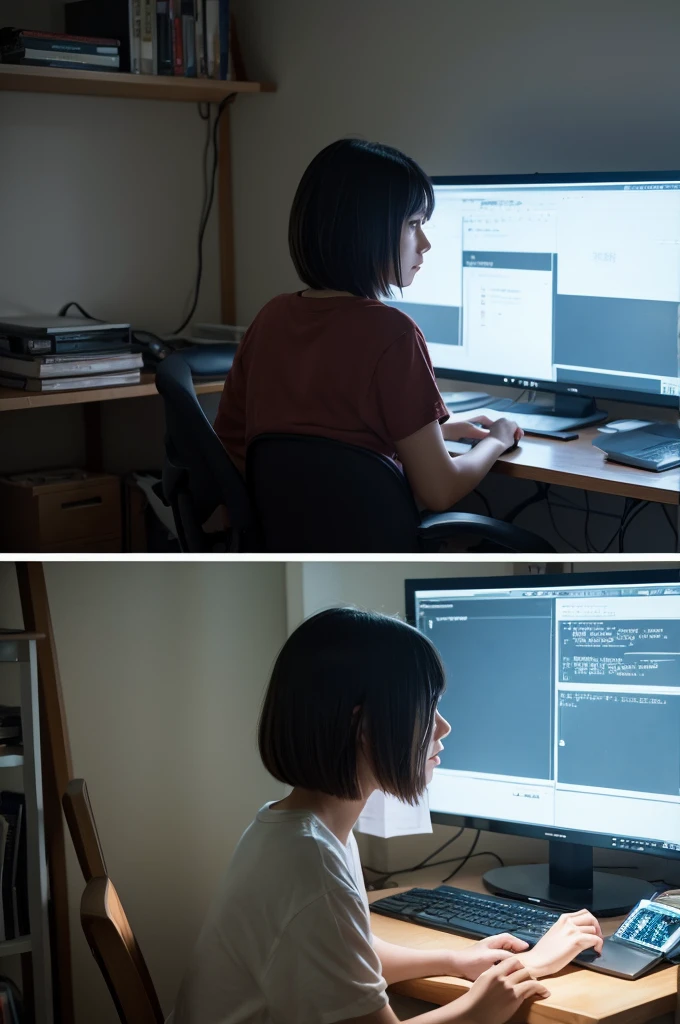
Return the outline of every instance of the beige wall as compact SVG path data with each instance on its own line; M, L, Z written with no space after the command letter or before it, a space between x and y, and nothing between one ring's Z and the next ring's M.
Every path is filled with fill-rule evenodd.
M314 0L241 0L236 11L252 75L276 81L278 94L238 110L234 134L239 313L246 322L270 296L297 284L287 255L286 224L291 199L303 169L318 150L340 136L353 133L399 147L417 159L429 174L658 169L680 167L680 140L673 131L680 77L675 44L680 28L680 8L674 0L455 0L347 0L340 4Z
M235 844L259 805L282 794L282 787L265 773L256 751L255 730L258 711L273 659L285 636L285 590L283 565L51 563L45 569L76 775L87 780L108 867L142 947L165 1010L169 1010L208 903ZM75 986L79 1024L113 1024L117 1020L109 996L84 941L77 914L83 882L68 843ZM0 563L0 625L21 621L12 564Z

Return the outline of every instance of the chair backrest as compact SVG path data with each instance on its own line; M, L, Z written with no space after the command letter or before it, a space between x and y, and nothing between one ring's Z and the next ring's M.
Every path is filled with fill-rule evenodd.
M71 837L85 882L89 882L92 878L106 876L107 871L86 784L84 779L73 779L69 783L62 797L62 804Z
M163 489L166 499L173 509L180 545L184 551L198 552L210 550L211 541L202 529L202 525L220 505L226 506L233 537L241 538L252 525L252 513L245 483L215 433L196 396L192 376L225 377L231 366L236 346L201 346L174 353L161 362L156 372L156 386L163 399L165 418L165 462L163 470Z
M254 439L248 447L246 466L247 483L265 550L296 553L309 552L411 552L419 550L417 532L420 518L411 490L403 474L391 460L368 449L316 436L281 434L266 434Z
M87 884L81 900L81 921L86 938L108 987L122 1024L163 1024L164 1016L147 967L111 879L104 877L93 877Z
M81 903L81 921L89 946L107 984L122 1024L163 1024L164 1018L150 974L113 884L107 876L106 867L86 784L82 778L70 781L62 797L62 804L71 836L86 884Z

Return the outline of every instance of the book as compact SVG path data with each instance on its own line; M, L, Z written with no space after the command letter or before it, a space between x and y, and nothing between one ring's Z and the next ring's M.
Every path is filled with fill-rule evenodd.
M53 392L65 390L78 390L90 388L127 385L140 383L141 375L139 369L116 373L104 373L91 376L50 378L45 380L10 375L6 374L0 375L0 386L32 392Z
M107 64L102 62L90 61L84 61L67 57L56 56L52 55L46 59L36 59L29 57L23 57L18 63L24 66L30 66L47 67L87 71L101 71L116 72L120 70L119 63L114 64Z
M0 372L30 378L46 378L83 375L115 371L119 372L143 367L142 353L129 351L120 353L92 354L86 357L67 355L29 356L16 356L0 355Z
M73 333L82 333L85 328L88 333L110 331L129 331L131 325L119 323L118 324L78 317L31 314L33 315L18 316L0 320L0 335L11 336L46 337L62 334Z
M156 0L156 35L157 69L158 75L173 75L173 60L171 24L169 6L169 0Z
M205 0L196 0L196 51L197 71L198 77L207 77L206 23L205 4Z
M121 334L114 332L110 335L90 335L86 333L79 335L60 335L50 338L21 338L0 336L0 352L29 356L53 353L57 354L96 353L114 353L123 350L131 350L131 340L129 334Z
M130 43L130 72L138 75L141 71L141 4L142 0L129 0L129 21Z
M219 0L219 79L224 80L228 79L229 69L229 44L230 22L230 0Z
M206 56L207 74L208 78L217 78L219 74L219 0L204 0L205 8L205 18L206 22L204 47Z
M120 40L65 34L47 33L25 30L19 30L19 37L22 41L25 49L38 50L55 53L70 53L114 56L119 55L120 47Z
M184 74L188 77L197 77L196 50L196 17L195 0L181 0L182 42L182 47L184 59Z
M173 75L184 76L185 66L183 48L182 17L181 14L181 4L182 0L169 0L169 14L171 23L173 54Z
M154 39L155 5L153 0L141 0L141 42L140 69L142 74L156 74Z

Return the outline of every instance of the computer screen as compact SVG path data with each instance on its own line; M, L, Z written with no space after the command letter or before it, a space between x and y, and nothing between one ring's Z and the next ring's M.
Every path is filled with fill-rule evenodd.
M466 823L491 830L608 848L680 857L680 570L669 571L528 577L407 581L407 610L414 625L434 642L444 662L448 683L439 708L452 727L428 791L434 821Z
M574 395L633 398L648 404L676 406L680 388L678 364L678 331L680 300L680 171L656 175L541 175L498 178L432 178L437 204L425 231L432 245L419 276L393 303L410 315L422 329L438 375Z

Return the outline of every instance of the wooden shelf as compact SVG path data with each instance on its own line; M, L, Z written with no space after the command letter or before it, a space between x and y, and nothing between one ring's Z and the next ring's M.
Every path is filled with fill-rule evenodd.
M23 936L16 939L7 940L0 942L0 957L11 956L31 952L31 940L30 936Z
M69 69L3 64L0 68L0 89L13 91L70 94L187 102L203 102L216 103L233 94L276 92L275 86L270 83L223 81L219 80L165 76L138 75L116 72L83 71L76 69Z
M24 762L23 750L21 747L13 748L13 752L0 752L0 767L16 767L23 766Z
M96 402L157 395L154 375L150 373L142 374L140 384L127 385L57 392L35 393L22 390L0 387L0 412L12 411L66 405L78 405ZM221 393L224 386L223 379L206 382L195 381L196 394Z

